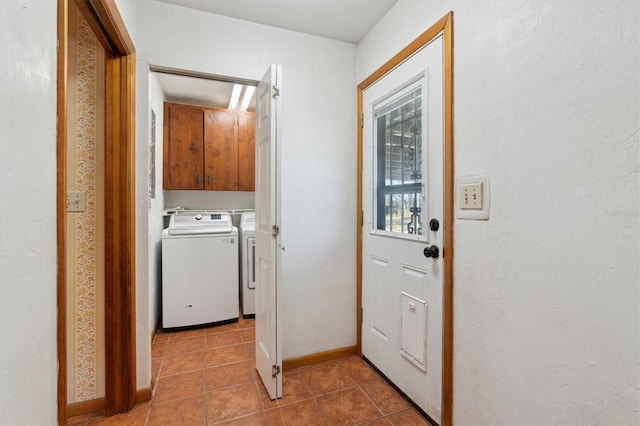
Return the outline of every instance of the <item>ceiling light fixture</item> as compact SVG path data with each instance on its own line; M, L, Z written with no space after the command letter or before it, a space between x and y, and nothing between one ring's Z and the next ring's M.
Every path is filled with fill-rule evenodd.
M245 88L240 108L241 111L246 111L253 96L253 94L255 90L255 86L245 86Z
M234 109L237 107L243 87L242 85L234 84L229 104L228 109Z

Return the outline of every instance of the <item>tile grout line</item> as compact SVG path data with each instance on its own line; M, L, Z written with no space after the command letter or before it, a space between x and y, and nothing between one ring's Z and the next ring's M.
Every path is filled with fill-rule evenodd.
M370 420L372 421L380 419L386 419L386 415L385 415L380 407L372 399L367 393L358 381L354 379L354 381L359 389L362 393L371 403L381 416L376 419ZM351 375L347 370L347 374Z
M265 404L261 396L260 388L259 388L262 384L257 381L253 375L251 376L254 378L254 382L260 403L262 416L265 423L265 425L269 423L267 418ZM279 418L282 423L283 421L279 408L277 413ZM276 404L276 408L278 408L277 406Z
M244 363L250 360L247 358L243 360L217 365L208 366L206 360L206 354L205 356L205 426L209 426L208 397L208 393L215 391L208 389L206 380L207 370L209 368L221 367L236 364ZM239 332L240 328L238 328L230 332L237 332L240 339L245 357L247 357L246 350L243 339L242 334ZM242 383L240 384L236 384L232 386L227 386L214 390L217 391L235 388L236 387L244 386L248 383ZM205 333L205 353L208 347L207 342L207 336L221 333ZM258 396L260 403L261 411L264 419L264 410L262 401L258 392ZM231 419L227 419L220 422L216 422L215 425L222 422L237 419L235 418ZM255 380L253 380L253 376L251 376L254 387L257 391ZM224 345L219 347L238 346L236 345ZM239 418L248 416L254 413L250 413L245 416L236 417Z
M372 421L382 419L386 419L390 423L392 423L389 417L407 411L414 411L425 421L428 426L429 424L423 416L414 409L407 399L407 398L400 394L383 379L378 373L374 371L376 377L380 378L385 385L390 387L391 390L400 397L403 401L407 402L407 407L396 411L385 414L379 406L372 399L364 389L361 383L356 382L358 386L361 390L363 394L367 397L374 406L382 415L380 418L371 420ZM364 382L364 384L369 384L373 383L376 379L372 379L372 380Z
M307 390L311 396L315 406L320 413L325 424L326 425L330 425L331 423L329 422L326 414L320 405L315 394L312 391L307 381L302 374L298 372L303 383L307 389Z
M207 384L208 382L207 377L208 379L207 368L208 368L207 363L206 351L208 346L208 334L205 329L204 338L205 353L204 356L204 414L204 426L209 426L209 412L208 408L209 394L209 390Z
M348 369L343 367L342 363L338 363L339 367L348 375L355 384L354 388L355 386L370 402L380 415L381 416L374 419L369 420L363 424L369 423L386 417L382 411L378 406L369 396L364 390L358 380L355 379Z

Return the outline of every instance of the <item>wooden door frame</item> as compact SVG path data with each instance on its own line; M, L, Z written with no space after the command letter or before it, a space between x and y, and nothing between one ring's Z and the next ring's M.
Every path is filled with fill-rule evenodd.
M105 140L105 371L105 393L104 406L107 415L129 411L136 403L135 271L135 49L114 0L62 0L58 0L57 111L57 267L57 291L58 413L58 425L66 424L67 400L66 271L66 227L67 141L67 104L69 4L74 1L94 32L107 53L106 67Z
M453 254L454 194L453 132L453 12L449 12L374 72L357 86L357 100L358 116L362 120L357 127L357 236L357 345L356 349L358 354L362 355L362 234L363 230L362 215L363 208L362 204L363 140L363 91L381 78L432 40L438 35L443 34L444 98L444 165L443 169L444 197L444 243L442 253L444 266L443 273L443 350L441 412L441 425L446 426L452 424L453 368Z

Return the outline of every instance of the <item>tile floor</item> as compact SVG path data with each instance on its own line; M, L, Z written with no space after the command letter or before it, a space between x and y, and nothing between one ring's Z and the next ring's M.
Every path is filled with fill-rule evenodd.
M107 418L99 415L87 415L70 418L67 424L75 426L106 425L151 426L166 425L177 426L240 425L244 426L263 425L428 425L426 421L389 385L361 359L355 356L283 372L283 398L271 402L255 370L254 319L241 319L236 323L202 329L167 333L159 332L155 337L152 348L154 388L152 400L138 404L131 412Z

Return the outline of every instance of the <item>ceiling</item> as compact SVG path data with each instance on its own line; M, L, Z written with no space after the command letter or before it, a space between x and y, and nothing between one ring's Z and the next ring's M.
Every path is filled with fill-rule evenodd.
M222 108L228 108L233 87L233 83L211 79L171 74L169 73L158 72L157 74L167 102L171 102ZM250 111L255 111L255 100L252 100L247 110Z
M161 2L266 25L351 43L359 43L370 30L399 0L154 0ZM227 108L233 85L232 83L200 78L175 75L168 73L157 73L167 100L173 102ZM255 110L255 101L248 108L249 112Z
M161 2L176 5L247 21L357 44L390 9L399 0L155 0Z

